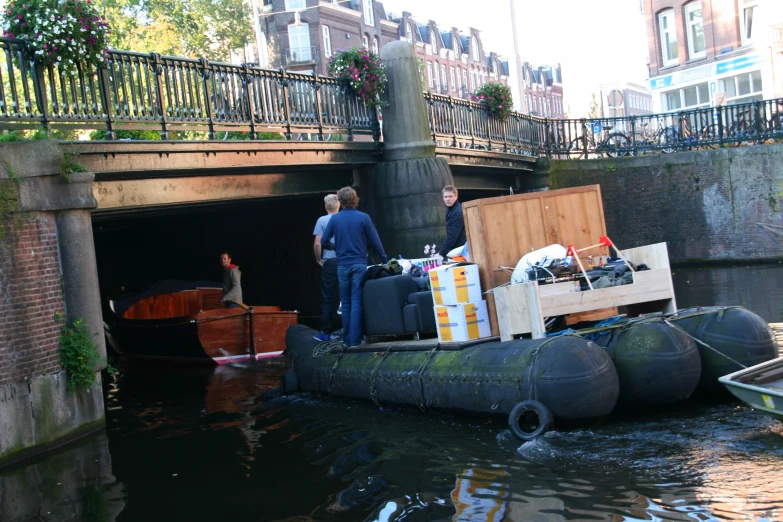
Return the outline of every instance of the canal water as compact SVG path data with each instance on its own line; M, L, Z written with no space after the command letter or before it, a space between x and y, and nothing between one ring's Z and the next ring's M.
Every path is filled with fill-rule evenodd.
M698 399L663 408L646 408L614 414L602 423L557 430L535 441L522 443L512 437L502 418L473 417L386 406L380 409L369 403L311 396L276 397L272 393L285 367L272 363L178 370L120 365L117 373L104 379L107 431L43 459L0 472L0 520L5 521L309 521L381 521L736 520L783 520L783 424L730 400ZM781 321L783 270L778 266L675 270L674 279L680 305L743 304L772 323Z

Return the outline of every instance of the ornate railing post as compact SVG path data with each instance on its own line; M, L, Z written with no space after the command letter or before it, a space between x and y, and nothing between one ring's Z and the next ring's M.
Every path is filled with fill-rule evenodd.
M99 89L102 103L106 112L107 134L108 139L112 140L116 140L116 132L114 128L114 121L110 82L108 72L109 63L108 65L99 68Z
M437 144L436 133L437 135L436 129L436 125L434 107L434 101L431 96L429 97L425 97L425 101L427 102L428 106L428 114L429 118L432 141Z
M208 140L216 140L214 124L213 107L214 100L212 98L209 83L212 73L208 59L202 57L198 59L200 67L199 74L202 80L202 84L208 120Z
M552 155L552 141L551 124L549 118L544 118L545 140L545 154L549 159Z
M470 132L471 144L471 148L475 148L475 134L473 116L474 111L472 102L467 107L468 114L469 120Z
M153 72L155 76L156 96L158 104L158 110L160 114L161 128L161 140L169 140L168 129L168 121L166 109L162 75L164 74L162 58L160 54L154 52L150 53L150 57L153 61Z
M588 156L588 143L587 128L586 119L582 118L580 122L582 130L583 157L586 159Z
M30 62L32 66L34 90L37 103L42 116L42 124L44 129L48 134L50 130L50 117L48 99L46 91L44 69L43 65L30 58ZM22 50L19 55L23 55L27 54L27 50ZM13 78L8 79L13 82Z
M635 125L636 117L632 115L630 118L631 130L629 138L631 140L632 148L632 155L637 157L637 146L635 137L636 137Z
M487 132L487 145L488 151L492 151L492 122L493 118L489 111L488 107L485 109L487 118L487 126L486 124Z
M717 123L719 143L719 148L724 148L724 133L723 110L723 105L718 105L715 109L717 116Z
M353 126L353 114L351 101L350 96L350 90L348 86L347 81L342 81L342 87L343 97L345 105L346 110L347 132L347 141L354 141Z
M754 100L753 102L754 124L754 139L757 143L761 140L763 132L762 120L760 114L760 108L761 102Z
M280 68L280 74L279 83L283 91L283 99L284 103L283 106L286 125L286 139L290 140L292 136L291 129L291 123L290 102L289 98L290 92L289 80L288 79L287 72L284 68Z
M453 96L450 93L449 98L449 103L451 123L452 135L452 147L457 147L457 133L456 112L456 108L455 108Z
M324 136L323 133L322 104L321 106L320 90L321 84L320 85L318 74L314 72L313 77L313 84L315 99L315 107L317 115L318 131L319 141L323 141Z
M258 139L258 135L255 122L255 113L254 92L252 79L253 75L248 64L243 64L241 76L243 87L243 95L246 100L245 106L250 126L250 139L254 140Z

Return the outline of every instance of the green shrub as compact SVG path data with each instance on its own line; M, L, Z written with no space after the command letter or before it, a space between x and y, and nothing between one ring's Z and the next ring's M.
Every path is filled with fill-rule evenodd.
M60 355L61 363L68 376L67 390L72 391L89 388L95 380L95 366L101 359L91 339L91 335L82 319L76 319L71 326L64 326L60 337ZM59 320L59 315L55 315L55 320Z
M161 140L161 135L159 131L145 130L117 130L115 133L117 139L146 140ZM94 130L89 134L90 140L108 140L108 130Z

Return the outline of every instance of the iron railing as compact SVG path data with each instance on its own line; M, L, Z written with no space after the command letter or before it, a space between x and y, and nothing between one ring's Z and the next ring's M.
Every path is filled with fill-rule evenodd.
M761 100L661 114L610 118L572 119L549 119L513 112L504 123L490 118L485 107L478 103L430 93L424 93L429 109L429 118L433 140L442 145L463 148L474 148L532 155L544 155L558 157L593 158L603 156L621 156L728 147L783 139L783 99Z
M109 52L107 66L98 69L79 63L74 75L52 66L43 66L32 59L22 41L0 37L3 60L0 64L0 129L104 129L112 140L117 130L157 130L165 140L172 131L207 131L209 139L215 139L218 132L237 131L248 132L253 140L262 131L278 132L290 140L298 133L316 134L320 139L329 134L342 134L349 141L362 134L381 139L376 109L368 107L350 91L345 83L333 78L275 70L194 59L113 50Z

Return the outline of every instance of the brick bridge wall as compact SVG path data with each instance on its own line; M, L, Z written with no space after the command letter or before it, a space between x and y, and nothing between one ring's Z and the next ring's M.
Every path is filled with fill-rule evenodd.
M592 160L552 160L549 165L550 187L554 189L600 183L608 235L622 248L667 241L671 261L681 263L722 262L783 258L783 252L765 237L756 224L760 222L783 226L783 145L760 145L710 151L681 152L667 155L661 154L630 158L608 158ZM783 246L783 236L775 240Z
M12 219L0 219L0 334L0 386L60 372L59 345L60 324L54 321L54 312L64 316L64 303L61 284L55 219L53 213L31 213ZM8 193L10 181L0 181Z

